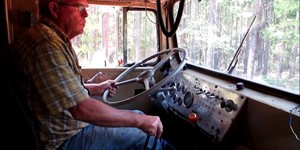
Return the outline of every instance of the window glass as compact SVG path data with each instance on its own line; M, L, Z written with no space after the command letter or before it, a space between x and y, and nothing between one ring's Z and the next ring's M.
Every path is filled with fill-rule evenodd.
M157 45L158 40L157 31L155 21L156 21L154 13L150 11L129 11L128 14L128 32L127 30L128 37L128 41L127 39L128 48L127 46L128 52L127 57L129 61L127 62L137 62L145 58L158 52L158 43Z
M144 58L156 53L158 51L157 42L157 35L156 24L152 22L155 20L154 13L151 11L125 11L127 14L127 25L126 23L127 30L123 29L124 25L123 14L123 8L119 7L95 5L90 4L87 10L89 16L86 19L86 25L84 29L84 33L72 39L72 43L76 52L77 53L80 65L84 68L111 67L123 66L125 58L127 63L133 63L143 59ZM124 56L126 50L126 55Z
M178 46L187 50L188 56L188 61L193 64L198 65L249 80L288 91L294 93L299 94L299 0L282 0L266 1L244 0L227 0L209 1L185 0L185 7L180 25L177 31ZM175 19L177 14L179 3L176 3L174 13ZM248 30L249 34L245 36ZM250 24L255 20L252 25Z

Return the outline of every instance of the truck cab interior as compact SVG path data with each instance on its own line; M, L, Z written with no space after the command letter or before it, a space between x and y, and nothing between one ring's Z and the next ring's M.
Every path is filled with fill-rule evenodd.
M299 1L289 1L293 21L293 28L286 28L286 32L296 32L296 36L292 40L291 35L283 37L288 39L274 40L279 26L272 28L264 27L273 24L267 19L267 6L273 6L274 16L281 10L277 6L280 1L264 2L254 0L237 2L233 1L195 0L89 0L87 23L84 34L71 41L81 61L83 82L96 83L111 79L116 80L119 87L115 97L108 97L108 90L104 94L94 97L105 103L119 109L139 109L146 113L160 116L164 126L164 131L162 137L169 141L179 150L227 149L232 150L299 150L300 146L299 136L300 130L299 71L299 42L292 42L299 41ZM1 43L1 51L0 56L2 71L2 114L3 133L2 142L3 148L41 150L38 132L30 112L22 100L23 96L15 89L14 69L8 54L14 40L28 28L39 20L38 0L3 0L1 7ZM260 57L260 49L266 50L266 46L269 46L268 76L262 77L264 70L257 71L260 63L266 66L259 58L266 59L265 55ZM283 80L291 66L295 66L293 75ZM278 62L290 60L294 63L284 62L280 77L277 72L281 66ZM280 45L271 45L282 42L285 46L285 53L280 53ZM273 38L266 45L266 35ZM278 86L267 84L276 82ZM225 22L232 25L226 27ZM250 73L251 67L254 71ZM267 24L263 24L266 19Z

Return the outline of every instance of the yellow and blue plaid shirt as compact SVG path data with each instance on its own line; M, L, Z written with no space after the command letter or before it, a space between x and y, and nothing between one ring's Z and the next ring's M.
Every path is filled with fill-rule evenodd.
M37 120L40 131L41 142L42 141L46 149L55 149L67 139L79 132L83 128L89 124L87 123L75 120L67 109L78 104L89 97L88 92L82 84L81 72L77 57L73 49L69 38L51 21L45 18L41 18L39 22L33 26L15 42L15 48L11 51L18 67L23 74L22 87L24 93L26 93L26 98L31 109Z

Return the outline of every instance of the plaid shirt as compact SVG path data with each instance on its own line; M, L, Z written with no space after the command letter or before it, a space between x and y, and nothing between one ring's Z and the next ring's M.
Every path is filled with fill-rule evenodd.
M72 115L66 110L89 97L88 92L82 84L81 72L77 57L71 45L70 39L52 22L45 18L41 18L39 22L32 27L15 42L15 49L12 50L13 56L19 69L22 73L22 90L26 95L29 106L36 118L40 129L40 137L46 149L55 149L67 139L79 132L80 130L88 125L87 123L79 121L73 119Z

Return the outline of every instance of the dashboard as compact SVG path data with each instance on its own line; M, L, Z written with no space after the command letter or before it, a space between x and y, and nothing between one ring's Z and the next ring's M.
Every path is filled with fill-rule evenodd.
M238 114L242 111L244 105L247 97L214 84L206 81L188 72L183 71L177 75L164 85L156 93L152 95L151 100L158 106L165 111L185 120L201 131L213 141L222 142L227 134L231 130L231 126L236 122Z

